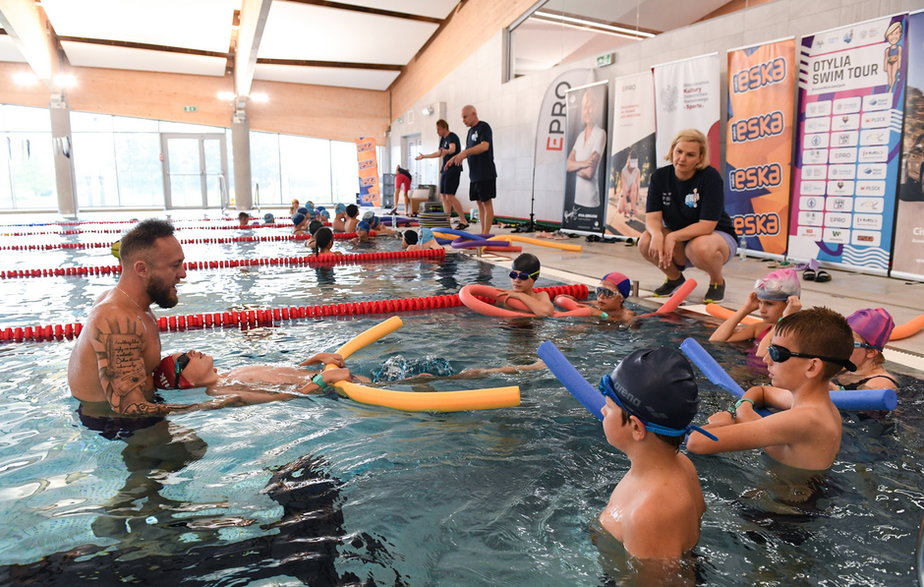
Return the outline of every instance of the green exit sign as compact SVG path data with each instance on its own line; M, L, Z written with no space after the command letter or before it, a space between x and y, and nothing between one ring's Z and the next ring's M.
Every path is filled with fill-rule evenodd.
M195 112L197 111L197 107L195 106L184 106L184 112Z
M596 57L596 67L602 67L612 65L614 61L614 54L612 53L601 55Z

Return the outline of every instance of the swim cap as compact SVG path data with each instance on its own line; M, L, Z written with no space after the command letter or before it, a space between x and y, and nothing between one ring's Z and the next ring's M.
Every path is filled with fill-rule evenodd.
M308 226L308 230L309 234L316 234L317 230L323 227L323 223L318 220L312 220Z
M314 208L310 207L308 207L306 212L305 213L306 216L310 218L314 218L316 216L316 212Z
M362 220L365 221L369 222L375 217L374 213L370 210L371 211L366 211L363 215Z
M115 258L120 259L121 251L120 253L121 244L121 240L118 240L112 243L111 249L111 253Z
M293 224L297 226L298 225L302 223L305 219L305 214L300 212L298 212L292 216L292 220Z
M879 350L883 349L888 342L895 325L891 315L884 309L880 307L858 310L847 317L847 321L853 331L862 337L865 342Z
M776 270L770 273L762 279L756 281L754 287L759 299L771 301L785 301L791 296L799 296L801 293L801 285L798 276L794 270L790 268Z
M427 227L421 227L419 241L421 243L425 243L435 238L433 234L431 229Z
M367 232L370 230L370 226L368 222L365 221L361 221L357 224L356 229L357 233L358 232L362 230Z
M616 288L623 298L628 298L631 290L631 284L628 278L624 274L616 272L612 272L605 275L601 278L601 281L605 281L613 284Z
M273 214L271 213L268 213L264 214L263 219L264 224L273 224L275 223L275 219Z
M628 410L634 415L648 422L674 429L684 429L691 423L697 412L698 404L698 389L691 365L679 351L663 347L656 349L642 349L632 352L619 363L611 375L614 390Z
M158 366L153 372L154 384L158 389L167 389L165 390L175 389L174 384L176 373L176 365L174 355L168 355L162 359ZM188 389L194 387L181 373L179 377L179 389Z
M301 214L306 215L308 214L308 208L307 208L303 206L301 207L299 207L296 212Z
M317 215L323 220L328 220L330 219L330 215L328 211L326 210L320 210L319 214Z
M526 272L532 274L536 273L534 279L538 279L538 273L541 267L540 261L535 255L528 253L521 253L514 261L512 265L513 269Z
M346 206L341 203L337 203L335 207L335 212L338 213L342 213L346 211Z
M413 245L418 243L418 234L412 230L408 230L403 233L403 241L409 245Z
M310 200L307 200L305 204L306 207L310 209L310 208L314 208L314 202Z
M317 206L315 209L318 214L319 214L327 209L323 206Z

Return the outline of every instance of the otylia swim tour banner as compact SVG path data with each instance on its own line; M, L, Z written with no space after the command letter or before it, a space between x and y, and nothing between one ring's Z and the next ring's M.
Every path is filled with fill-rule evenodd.
M781 255L786 252L788 232L790 176L791 170L795 83L794 65L795 57L795 38L790 38L728 51L728 85L725 194L725 207L733 220L737 233L746 237L748 250Z
M361 137L355 140L357 148L358 167L359 171L360 205L371 206L380 206L380 192L378 178L378 171L376 151L376 141L374 137Z
M905 67L904 34L906 15L896 15L834 29L802 38L800 49L799 96L800 107L790 224L789 255L795 259L816 259L883 275L888 271L891 250L896 188L898 181Z

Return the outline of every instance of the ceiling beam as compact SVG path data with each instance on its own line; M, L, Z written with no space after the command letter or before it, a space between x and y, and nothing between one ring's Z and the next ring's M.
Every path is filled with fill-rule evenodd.
M289 0L296 3L311 5L376 15L430 23L440 25L443 21L443 19L432 17L374 8L324 0Z
M82 37L65 36L61 36L57 38L63 42L70 42L110 46L115 47L137 49L173 53L212 57L227 58L228 54L219 52L196 49L135 42L113 40Z
M234 59L234 88L236 96L249 96L253 81L259 48L269 12L273 0L243 0L240 15L240 23L237 36L237 44Z
M54 80L61 68L57 48L57 43L43 10L32 0L0 0L0 24L9 36L13 38L18 48L32 69L35 75L53 91L60 91Z
M262 58L257 60L257 64L284 65L290 66L358 69L400 71L404 70L404 66L396 64L385 64L354 62L327 61L315 60L303 60L281 59Z

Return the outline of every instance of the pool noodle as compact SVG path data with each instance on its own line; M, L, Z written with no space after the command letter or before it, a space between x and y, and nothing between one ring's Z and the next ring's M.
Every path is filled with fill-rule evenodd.
M603 419L602 411L605 401L602 395L580 374L551 341L545 341L538 346L537 355L544 361L549 369L568 391L593 415L599 420Z
M552 242L543 240L526 237L515 234L511 234L507 235L490 236L487 240L498 240L515 241L546 247L578 252L582 251L582 246L578 245L563 243Z
M370 387L346 381L341 381L334 384L336 388L344 393L351 399L361 403L407 411L420 411L441 412L466 411L518 406L520 402L520 391L518 386L512 386L449 392L422 393L395 391ZM362 332L335 351L345 359L355 352L395 331L404 324L399 316L394 316ZM336 368L335 364L327 363L323 370Z
M695 279L689 279L684 282L664 304L656 311L637 316L639 318L649 317L655 315L660 315L674 311L697 286Z
M864 389L862 390L832 390L830 394L832 401L838 409L855 411L864 410L893 410L897 405L897 396L894 389ZM708 378L713 383L723 388L736 397L741 397L745 392L697 341L691 338L687 338L681 343L680 348L687 356Z
M724 320L726 320L734 315L733 311L718 304L710 303L705 306L706 312L714 317ZM740 324L753 324L761 322L761 320L753 316L747 315L741 320Z

